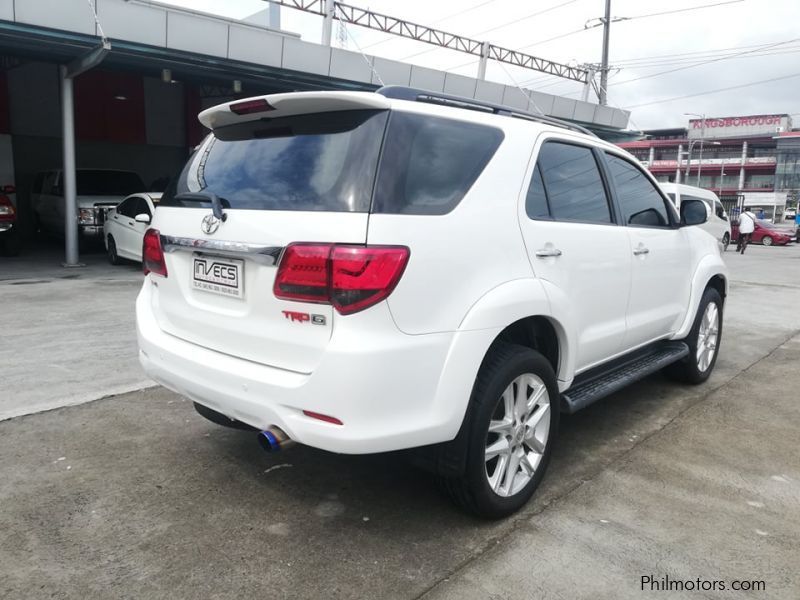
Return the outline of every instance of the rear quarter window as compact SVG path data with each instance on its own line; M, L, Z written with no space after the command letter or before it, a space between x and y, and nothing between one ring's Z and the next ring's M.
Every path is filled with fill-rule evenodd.
M497 150L504 136L501 130L489 126L418 114L393 112L390 119L373 202L373 212L393 214L442 215L454 209L473 185Z

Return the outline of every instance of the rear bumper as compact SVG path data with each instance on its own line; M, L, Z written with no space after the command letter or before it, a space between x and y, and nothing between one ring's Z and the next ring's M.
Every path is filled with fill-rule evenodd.
M79 229L80 234L83 238L90 239L102 239L104 235L104 230L102 225L84 225L80 224Z
M407 335L396 329L384 302L364 312L338 320L323 358L312 374L303 374L254 363L198 346L163 332L159 327L151 307L151 282L148 276L137 300L137 329L141 364L148 375L162 385L216 411L260 429L276 424L297 442L330 451L349 454L375 453L427 445L453 439L461 425L476 372L484 351L479 347L490 332ZM345 424L336 425L305 416L303 409L339 418Z

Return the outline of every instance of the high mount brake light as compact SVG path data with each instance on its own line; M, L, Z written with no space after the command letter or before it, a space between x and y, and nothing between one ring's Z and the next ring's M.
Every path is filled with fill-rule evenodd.
M277 298L299 301L330 304L342 315L358 312L376 304L390 295L402 276L410 255L409 248L402 246L368 246L329 244L293 243L286 247L277 272L273 290Z
M264 99L259 97L259 99L245 100L245 101L233 103L229 107L231 111L238 115L244 115L270 111L275 109Z
M145 275L151 273L167 277L167 269L163 250L161 244L159 231L155 229L148 229L145 234L143 240L142 259L143 271Z

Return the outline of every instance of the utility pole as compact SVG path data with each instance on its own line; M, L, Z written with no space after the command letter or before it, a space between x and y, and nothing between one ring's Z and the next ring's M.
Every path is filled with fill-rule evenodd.
M323 46L331 46L333 23L336 10L335 0L325 0L325 9L322 30L322 40L321 42Z
M607 105L607 86L609 67L609 53L610 35L611 13L611 0L606 0L605 5L605 16L603 20L603 42L602 61L600 75L599 103L602 105Z

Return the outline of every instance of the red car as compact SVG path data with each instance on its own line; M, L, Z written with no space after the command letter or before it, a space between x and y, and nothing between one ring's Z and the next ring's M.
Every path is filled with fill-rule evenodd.
M755 225L755 229L751 237L750 243L760 243L766 246L777 245L784 245L792 241L792 236L784 231L776 229L772 223L757 218ZM737 242L739 234L738 224L731 224L732 241Z

